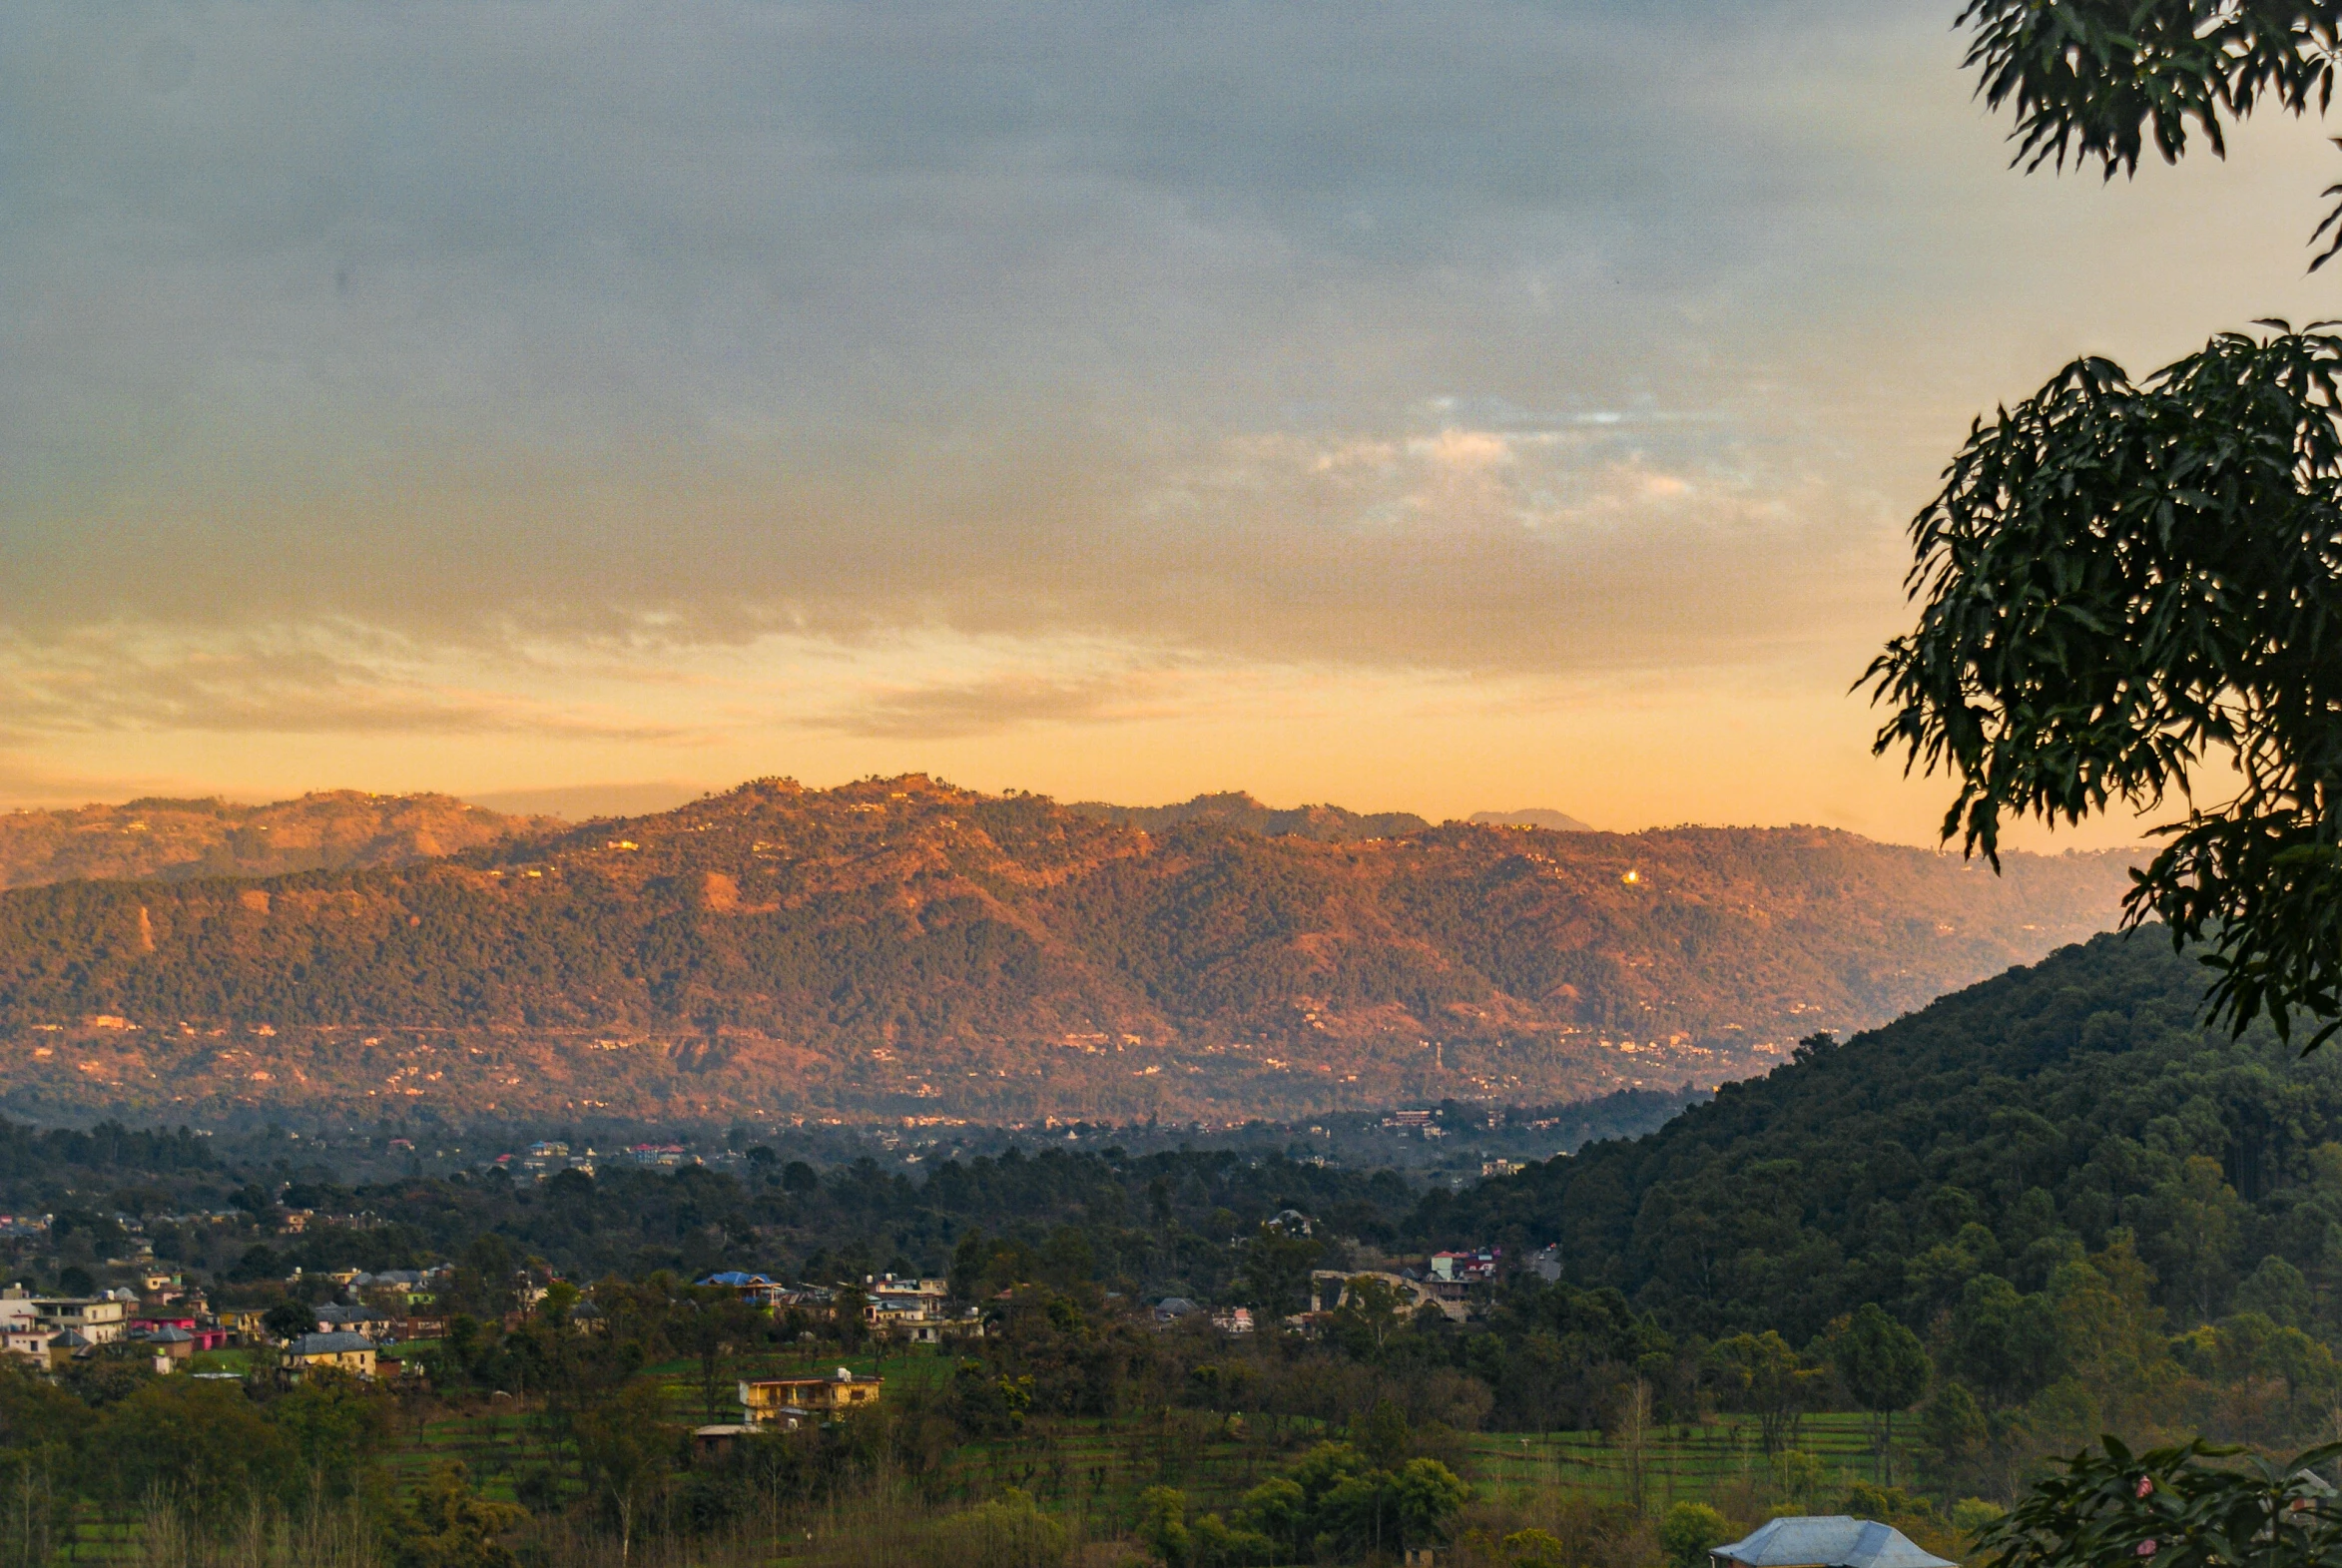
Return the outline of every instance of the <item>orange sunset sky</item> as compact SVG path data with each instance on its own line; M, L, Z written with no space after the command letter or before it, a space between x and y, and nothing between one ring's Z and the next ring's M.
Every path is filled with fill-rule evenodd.
M258 799L334 785L541 800L546 789L634 785L639 802L776 773L818 784L915 769L967 785L1146 803L1222 788L1429 815L1549 805L1603 827L1806 821L1928 842L1948 791L1868 755L1875 716L1848 688L1902 617L1903 527L1972 419L2089 350L2143 369L2256 316L2334 313L2301 244L2337 162L2316 124L2251 126L2230 153L2114 183L2011 173L2001 125L1971 99L1948 4L1773 0L1709 3L1119 7L1022 4L250 4L122 6L105 29L29 6L0 20L0 805L205 791ZM2028 843L2128 842L2125 819Z

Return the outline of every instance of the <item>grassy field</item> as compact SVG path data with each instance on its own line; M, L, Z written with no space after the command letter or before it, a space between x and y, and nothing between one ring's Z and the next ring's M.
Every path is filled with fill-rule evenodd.
M942 1453L927 1485L933 1496L978 1499L1015 1485L1053 1509L1081 1515L1097 1526L1134 1517L1137 1494L1154 1484L1180 1487L1198 1509L1223 1509L1279 1468L1318 1431L1314 1423L1296 1419L1162 1409L1118 1420L1038 1420L1021 1436L965 1443ZM1555 1490L1596 1502L1621 1503L1632 1499L1634 1457L1616 1437L1593 1431L1459 1434L1445 1457L1483 1494L1528 1496ZM1654 1512L1684 1500L1709 1501L1727 1486L1765 1485L1774 1475L1752 1418L1721 1416L1704 1423L1650 1428L1640 1453L1643 1502ZM562 1457L544 1449L542 1434L513 1401L493 1400L429 1422L393 1460L403 1475L418 1475L436 1460L460 1458L490 1494L510 1497L515 1476ZM718 1392L717 1421L738 1420L733 1386L741 1378L825 1376L844 1364L859 1378L882 1376L888 1393L935 1387L950 1377L955 1357L932 1353L845 1356L776 1355L727 1361ZM1870 1419L1854 1414L1807 1415L1789 1445L1810 1457L1817 1500L1835 1500L1853 1481L1878 1479ZM670 1420L692 1427L708 1419L698 1362L671 1360L646 1367L641 1375L659 1384ZM1908 1460L1898 1460L1898 1479L1908 1479Z
M257 1352L249 1349L232 1348L198 1351L190 1358L189 1369L195 1372L225 1372L248 1376L254 1368Z
M1261 1417L1231 1419L1190 1411L1161 1411L1131 1419L1039 1423L1020 1438L966 1444L949 1451L936 1469L908 1484L904 1501L928 1518L1018 1486L1092 1542L1126 1541L1138 1518L1138 1495L1149 1486L1173 1485L1187 1494L1191 1518L1209 1510L1225 1513L1246 1490L1278 1471L1315 1433L1303 1423L1277 1424ZM1510 1506L1527 1519L1552 1511L1558 1497L1613 1503L1630 1497L1628 1456L1596 1432L1477 1433L1462 1436L1448 1454L1485 1505ZM567 1471L566 1455L548 1451L541 1428L511 1404L494 1403L437 1418L408 1433L388 1462L396 1485L403 1489L444 1459L460 1459L490 1496L517 1501L518 1482L533 1472ZM1768 1474L1752 1423L1717 1422L1653 1431L1642 1449L1644 1512L1654 1519L1675 1501L1717 1499L1719 1491ZM1873 1475L1868 1427L1857 1418L1809 1418L1799 1446L1819 1459L1828 1479L1814 1502L1833 1509L1846 1483ZM83 1514L72 1561L144 1562L136 1523ZM686 1548L663 1563L700 1560Z
M953 1445L893 1481L923 1509L953 1510L1017 1486L1095 1541L1125 1538L1137 1520L1139 1493L1163 1484L1186 1492L1191 1516L1230 1509L1245 1491L1278 1472L1322 1432L1313 1420L1157 1408L1112 1420L1034 1419L1020 1435ZM1761 1451L1756 1421L1735 1417L1649 1428L1637 1450L1600 1431L1451 1434L1435 1444L1485 1504L1531 1514L1567 1499L1609 1505L1639 1500L1652 1518L1679 1501L1733 1502L1736 1517L1770 1495L1785 1512L1802 1503L1830 1512L1853 1482L1877 1479L1872 1427L1862 1415L1807 1416L1789 1443L1802 1455L1809 1495L1791 1498L1774 1487L1776 1464ZM489 1497L542 1502L549 1483L574 1498L573 1456L555 1446L531 1399L493 1395L434 1408L429 1418L402 1431L388 1460L392 1483L403 1491L443 1460L460 1460ZM738 1419L732 1384L744 1377L825 1376L844 1364L859 1377L883 1376L888 1394L935 1387L949 1378L958 1358L945 1352L841 1357L835 1353L778 1355L727 1361L719 1387L718 1420ZM701 1366L679 1358L646 1367L640 1375L658 1385L669 1419L688 1427L706 1419ZM84 1514L75 1561L134 1561L136 1527ZM228 1371L240 1357L214 1352L200 1363Z

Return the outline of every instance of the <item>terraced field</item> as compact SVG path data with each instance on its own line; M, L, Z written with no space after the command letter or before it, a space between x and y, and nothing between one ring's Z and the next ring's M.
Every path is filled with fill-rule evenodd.
M1160 1409L1135 1419L1037 1421L1019 1437L965 1443L943 1452L923 1488L932 1499L977 1498L1017 1485L1051 1509L1082 1516L1095 1533L1133 1517L1137 1493L1152 1485L1184 1489L1197 1510L1226 1508L1318 1434L1318 1424L1304 1419ZM1482 1494L1527 1496L1552 1490L1610 1504L1632 1500L1634 1458L1618 1439L1597 1431L1460 1434L1448 1458ZM1682 1500L1708 1500L1735 1482L1766 1483L1773 1473L1752 1419L1722 1415L1704 1424L1653 1427L1641 1446L1643 1502L1654 1512ZM392 1461L405 1474L418 1475L437 1459L460 1458L491 1494L510 1496L516 1475L562 1458L545 1450L540 1430L513 1405L497 1401L430 1422ZM718 1420L732 1417L731 1383L741 1377L821 1376L844 1364L861 1377L883 1375L890 1391L937 1386L951 1374L950 1358L916 1353L885 1358L768 1356L727 1363ZM1816 1460L1820 1494L1834 1497L1853 1481L1875 1479L1874 1442L1868 1417L1835 1413L1806 1416L1792 1446ZM672 1360L646 1368L677 1424L697 1425L706 1418L697 1364ZM1898 1474L1909 1475L1909 1458L1898 1455Z
M920 1506L950 1508L1018 1486L1094 1541L1125 1537L1137 1519L1137 1496L1149 1486L1172 1485L1188 1494L1191 1514L1230 1508L1245 1491L1274 1474L1323 1430L1311 1420L1164 1408L1115 1420L1036 1420L1019 1436L962 1444L934 1452L920 1472L896 1480ZM1656 1516L1676 1501L1711 1501L1729 1489L1745 1500L1774 1475L1752 1419L1721 1417L1698 1425L1652 1427L1635 1453L1615 1437L1594 1431L1457 1434L1443 1454L1487 1502L1548 1507L1566 1498L1615 1505L1633 1500L1638 1463L1643 1509ZM519 1398L491 1398L451 1409L402 1434L388 1464L401 1489L447 1458L460 1460L487 1494L510 1500L573 1472L573 1462ZM948 1355L921 1353L886 1358L774 1355L726 1363L719 1419L733 1411L730 1386L736 1378L822 1375L846 1364L859 1376L883 1375L890 1391L933 1388L949 1377L954 1363ZM1865 1416L1832 1414L1807 1417L1792 1443L1815 1462L1806 1466L1817 1505L1833 1505L1853 1481L1875 1479L1872 1431ZM705 1408L698 1363L676 1360L644 1368L678 1425L699 1425ZM135 1525L88 1516L81 1521L76 1561L138 1561Z

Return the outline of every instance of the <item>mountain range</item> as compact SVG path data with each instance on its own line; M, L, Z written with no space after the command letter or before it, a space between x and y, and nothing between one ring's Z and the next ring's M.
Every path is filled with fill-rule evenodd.
M398 1113L825 1119L1252 1118L1445 1097L1550 1102L1641 1084L1716 1083L1764 1070L1803 1034L1867 1026L2114 923L2126 855L2008 856L2006 872L1825 828L1680 828L1625 834L1445 823L1306 807L1298 833L1244 795L1178 817L963 790L914 775L819 791L771 779L651 815L570 826L415 806L478 836L433 857L334 864L259 877L214 875L184 855L138 878L63 881L0 892L0 1102L21 1114L355 1116Z
M553 818L504 815L442 794L384 795L337 789L257 806L210 798L146 797L118 805L94 804L68 809L20 810L0 814L0 889L79 879L129 880L267 876L298 871L381 865L432 858L563 825Z

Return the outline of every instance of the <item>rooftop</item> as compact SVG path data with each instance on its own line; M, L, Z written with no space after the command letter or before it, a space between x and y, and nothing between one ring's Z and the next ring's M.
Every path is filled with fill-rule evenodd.
M301 1335L289 1346L293 1354L303 1356L376 1349L375 1342L361 1334L350 1332L321 1332Z
M1711 1556L1756 1568L1959 1568L1953 1563L1926 1552L1891 1526L1838 1514L1834 1516L1791 1516L1775 1518L1740 1541L1713 1548Z

